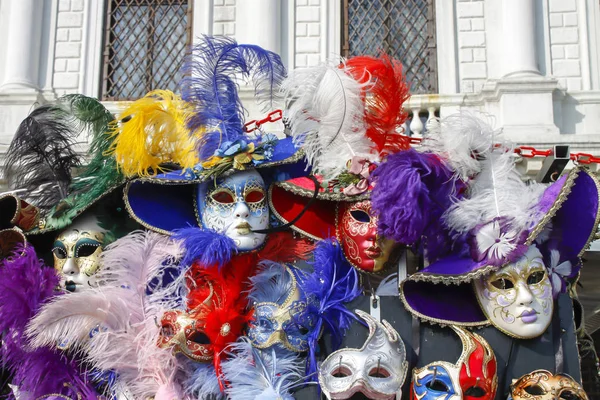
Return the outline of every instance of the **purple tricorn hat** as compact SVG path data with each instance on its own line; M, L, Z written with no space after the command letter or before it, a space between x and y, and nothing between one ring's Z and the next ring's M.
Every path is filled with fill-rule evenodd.
M597 239L597 231L600 220L600 183L587 169L578 167L563 176L540 192L529 211L531 218L525 225L513 223L510 218L498 217L486 223L478 225L464 236L462 250L435 262L407 278L401 285L400 296L406 308L417 317L434 323L468 326L477 326L490 324L479 305L472 283L475 279L498 270L521 257L530 245L536 245L545 255L556 249L561 257L552 263L569 260L576 268L580 268L580 258L593 240Z

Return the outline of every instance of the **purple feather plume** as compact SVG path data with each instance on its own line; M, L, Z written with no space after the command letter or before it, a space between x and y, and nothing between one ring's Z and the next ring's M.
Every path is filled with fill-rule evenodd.
M81 373L78 365L57 350L46 348L31 350L28 346L24 334L27 323L36 313L44 302L54 296L59 279L54 270L44 266L37 256L33 247L18 247L10 258L0 262L0 330L3 334L2 365L13 373L13 384L19 386L20 391L27 392L33 399L53 393L59 393L72 398L77 398L77 393L86 399L97 399L96 394L87 377Z
M309 353L307 368L307 375L311 376L317 369L316 357L317 343L323 329L331 335L332 343L334 350L340 346L345 332L356 317L345 305L358 297L361 293L358 275L355 269L347 261L339 244L335 239L327 239L319 242L315 248L313 266L315 271L304 281L300 283L307 300L307 313L315 320L315 327L308 333Z
M372 177L375 183L371 198L373 208L378 216L378 230L381 235L407 245L415 245L419 250L427 252L427 256L430 261L440 256L444 250L440 247L449 239L440 222L442 215L457 197L462 187L462 182L453 178L453 174L436 155L428 153L420 153L412 148L392 155L374 171ZM422 237L426 237L426 243L421 243Z
M213 129L203 135L200 145L200 159L205 160L214 154L215 150L224 142L231 142L244 137L243 124L245 111L238 94L238 85L234 76L240 72L244 77L249 77L253 82L257 99L264 109L273 109L273 102L278 99L280 85L286 74L285 68L278 55L254 45L239 45L234 39L223 37L203 36L201 42L192 49L182 68L184 78L181 83L182 98L195 106L195 114L188 120L188 125L192 131L204 126Z
M182 241L185 250L183 259L180 265L189 266L197 260L201 265L208 267L216 264L220 267L226 264L230 261L232 255L237 253L237 248L234 241L227 236L211 230L194 227L185 228L175 231L173 238Z

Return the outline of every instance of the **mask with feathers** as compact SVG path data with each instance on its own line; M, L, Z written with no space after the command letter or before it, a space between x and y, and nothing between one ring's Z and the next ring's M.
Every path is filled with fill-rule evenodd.
M249 295L250 300L254 302L254 317L249 326L247 335L253 346L262 349L278 346L296 352L305 352L309 350L308 341L308 333L315 328L315 320L306 314L307 301L297 281L306 278L301 271L295 268L271 262L263 262L263 270L251 279L253 286Z

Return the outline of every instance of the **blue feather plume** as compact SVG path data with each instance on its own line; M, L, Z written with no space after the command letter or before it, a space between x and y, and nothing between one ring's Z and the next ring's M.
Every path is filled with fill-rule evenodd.
M279 399L290 400L294 398L290 392L294 387L303 382L303 375L301 370L302 358L290 351L274 347L265 350L255 349L247 338L242 338L232 345L228 360L223 362L222 367L225 380L230 383L225 391L229 399L236 400L256 399L265 400L275 400Z
M226 264L230 261L232 255L237 253L237 248L234 241L227 236L211 230L194 227L178 229L172 237L177 240L181 240L185 249L184 256L180 264L186 267L190 266L193 262L198 261L202 266L209 267L216 264L220 267Z
M244 138L243 126L245 110L238 95L238 85L235 79L235 74L241 73L243 77L250 78L255 88L255 94L259 103L263 109L273 109L273 103L280 99L279 87L287 73L279 56L256 45L240 45L233 39L226 37L204 36L199 44L193 47L182 68L184 77L181 82L182 98L195 106L195 113L187 123L192 132L201 127L212 129L204 135L199 145L199 155L201 160L205 160L213 155L222 143Z
M264 260L259 265L258 273L254 276L250 278L251 284L251 288L248 297L251 302L271 302L281 305L289 295L293 288L292 272L300 275L301 271L296 269L293 271L284 265L268 260Z
M334 350L340 347L345 332L357 317L345 305L358 297L361 293L358 275L356 271L346 259L339 243L334 239L327 239L318 243L314 251L314 271L305 281L301 283L303 291L308 301L307 311L316 321L315 328L308 333L309 355L307 367L307 376L313 376L317 366L316 357L317 343L323 329L331 335Z
M212 399L217 400L226 398L221 392L213 363L199 363L188 360L184 360L181 362L185 363L185 371L192 371L183 383L186 393L191 395L198 399Z

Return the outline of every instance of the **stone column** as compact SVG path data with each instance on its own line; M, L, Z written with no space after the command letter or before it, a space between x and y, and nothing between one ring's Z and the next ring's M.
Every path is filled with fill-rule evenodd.
M537 65L535 34L535 13L534 4L535 0L502 0L503 48L504 77L520 77L541 75Z
M33 0L10 1L10 15L7 42L6 64L4 80L0 88L0 92L9 93L37 93L39 89L39 59L41 47L41 35L43 11L43 5L39 1Z
M255 44L280 55L281 49L281 0L244 0L236 2L236 28L235 37L238 43L243 44Z

